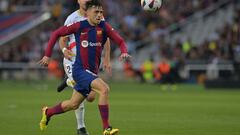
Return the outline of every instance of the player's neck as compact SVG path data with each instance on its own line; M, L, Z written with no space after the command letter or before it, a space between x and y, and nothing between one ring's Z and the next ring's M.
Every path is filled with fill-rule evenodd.
M88 19L87 19L89 24L92 26L96 26L98 25L90 21L89 17Z
M84 9L80 8L78 11L78 13L81 17L82 16L86 17L86 11Z

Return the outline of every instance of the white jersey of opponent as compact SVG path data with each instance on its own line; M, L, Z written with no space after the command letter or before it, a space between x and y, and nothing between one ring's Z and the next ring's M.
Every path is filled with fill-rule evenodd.
M72 24L86 19L86 17L81 15L79 11L80 10L78 10L74 12L68 16L64 24L65 26L70 25ZM64 58L63 62L64 66L65 73L66 73L69 79L73 80L72 75L72 65L74 64L75 58L76 57L72 57L72 61L68 61L70 60ZM68 45L68 49L70 49L75 55L76 53L76 43L74 34L72 34L68 36L69 40Z

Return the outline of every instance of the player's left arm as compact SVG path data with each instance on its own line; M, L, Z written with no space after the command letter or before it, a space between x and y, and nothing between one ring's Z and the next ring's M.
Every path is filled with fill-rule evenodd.
M106 29L107 35L108 37L118 44L119 48L120 48L121 54L119 58L121 61L127 59L131 58L131 57L128 53L126 44L124 40L112 27L109 23L105 22Z
M109 38L108 38L104 46L105 51L104 56L103 67L106 72L110 75L112 74L112 66L110 60L110 55L111 47Z

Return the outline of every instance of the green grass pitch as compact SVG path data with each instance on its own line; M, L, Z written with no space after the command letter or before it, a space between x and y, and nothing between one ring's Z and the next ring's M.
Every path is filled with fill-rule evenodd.
M202 87L197 85L179 85L176 91L167 90L162 92L160 85L143 84L133 83L110 83L111 90L110 97L110 120L112 125L120 129L120 135L240 135L240 90L206 90ZM55 81L27 82L14 82L0 81L0 135L76 135L76 121L73 111L52 118L46 131L42 132L39 129L39 123L41 116L41 107L45 105L51 106L65 99L70 98L72 91L70 88L62 93L57 93L55 88L59 82ZM87 127L91 135L102 135L102 128L96 101L93 103L86 103L86 115L85 119Z

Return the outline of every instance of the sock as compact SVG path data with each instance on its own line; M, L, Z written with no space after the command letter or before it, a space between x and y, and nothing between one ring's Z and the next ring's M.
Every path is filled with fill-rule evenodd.
M62 106L61 108L61 103L59 103L59 104L53 107L47 109L47 110L46 114L48 118L52 117L54 115L64 113Z
M105 129L109 127L109 106L107 105L98 105L100 113L102 119L103 129Z
M79 108L75 110L75 113L77 121L77 129L79 129L85 127L84 116L85 111L84 106L84 102L82 102L79 107Z

